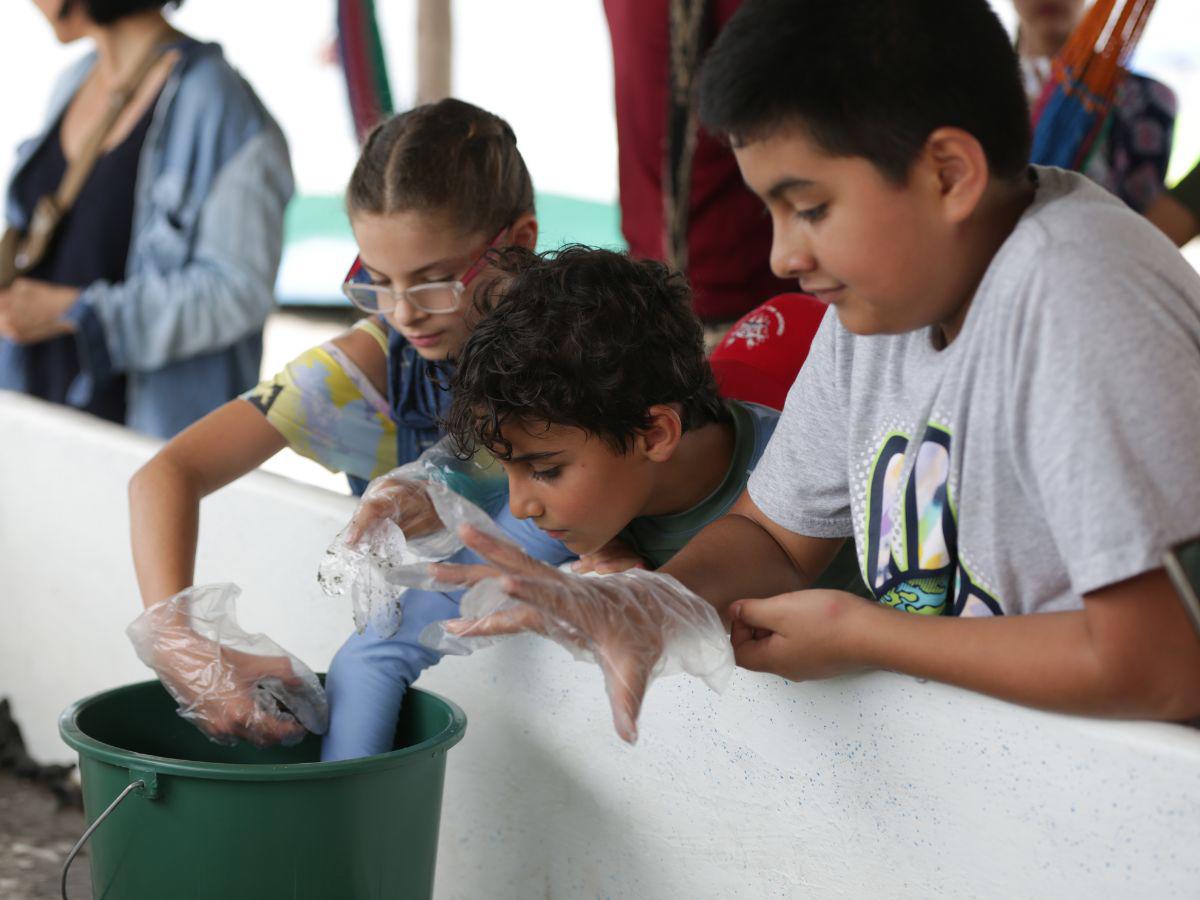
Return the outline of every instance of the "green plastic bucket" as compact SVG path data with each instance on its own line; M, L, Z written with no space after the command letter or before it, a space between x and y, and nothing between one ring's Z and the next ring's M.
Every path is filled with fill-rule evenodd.
M132 783L141 781L96 829L88 843L95 900L225 900L291 898L299 900L368 900L432 896L446 753L464 734L467 719L456 705L436 695L411 688L406 695L393 752L349 761L319 763L319 738L310 736L294 747L262 750L243 744L233 747L217 746L175 713L176 704L156 680L103 692L76 703L62 714L59 725L62 738L78 752L86 817L91 823Z

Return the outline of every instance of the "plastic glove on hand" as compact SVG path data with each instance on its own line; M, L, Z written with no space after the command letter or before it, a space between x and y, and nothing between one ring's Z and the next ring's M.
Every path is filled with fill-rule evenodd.
M328 728L329 713L325 692L313 671L265 635L245 633L235 620L234 605L240 590L233 584L193 586L146 609L125 629L140 659L153 670L179 705L178 714L192 723L216 743L232 746L241 738L259 747L297 744L308 731L322 735Z
M492 643L496 636L529 630L539 632L567 648L577 657L596 661L602 669L618 735L631 744L637 739L636 722L645 691L653 678L682 671L702 678L714 691L724 690L735 664L726 630L715 608L669 575L637 569L599 577L586 577L555 569L532 559L511 543L482 533L464 530L466 544L490 562L492 566L436 566L440 578L473 585L461 602L462 619L430 625L421 636L422 643L443 652L463 654Z
M614 538L593 553L584 554L570 566L570 570L580 574L594 573L602 575L625 571L634 568L648 569L647 563L635 550L619 538Z
M430 576L428 565L457 553L463 546L456 529L459 524L470 523L489 533L500 534L485 512L440 482L414 480L410 476L420 464L414 463L372 481L350 523L328 547L317 578L327 596L339 596L348 592L352 601L355 626L360 634L369 625L383 639L394 634L402 622L402 589L455 590L459 586L439 583Z

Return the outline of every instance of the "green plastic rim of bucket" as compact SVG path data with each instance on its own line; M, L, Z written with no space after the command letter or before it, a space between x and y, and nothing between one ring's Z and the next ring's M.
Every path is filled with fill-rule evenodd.
M274 764L254 764L190 761L132 751L99 741L86 734L77 724L80 714L102 702L135 694L160 685L155 681L146 681L100 692L72 704L59 717L59 731L64 741L78 753L128 769L132 760L160 773L225 780L295 780L335 777L339 774L393 768L400 758L415 755L434 748L448 749L458 743L465 734L466 715L455 703L434 693L414 688L407 689L406 703L420 697L431 698L448 708L449 720L442 731L419 743L374 756L344 761Z
M311 735L295 747L260 750L244 744L229 748L211 742L176 713L176 704L156 680L104 691L71 705L58 720L63 740L77 752L89 828L75 849L88 840L93 895L98 898L212 898L246 900L285 896L299 900L427 898L432 895L447 750L463 739L467 717L457 705L432 693L409 688L397 724L396 749L380 755L336 762L318 763L319 739Z

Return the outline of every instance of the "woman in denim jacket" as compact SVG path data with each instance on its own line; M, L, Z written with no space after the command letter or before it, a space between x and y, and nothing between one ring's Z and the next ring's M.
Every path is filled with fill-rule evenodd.
M38 197L55 191L67 162L77 155L111 95L155 43L167 46L108 135L100 158L38 267L0 293L0 386L77 407L152 435L168 437L258 382L263 325L274 301L273 288L281 253L283 213L293 187L286 143L279 128L249 86L225 60L218 45L199 43L170 28L161 14L166 0L34 0L64 43L87 35L97 50L70 68L55 87L45 130L19 148L5 210L10 224L25 228Z

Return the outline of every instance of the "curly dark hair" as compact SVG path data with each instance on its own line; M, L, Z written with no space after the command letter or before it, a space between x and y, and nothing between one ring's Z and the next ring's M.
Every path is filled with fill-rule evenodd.
M682 275L657 262L633 259L624 253L571 245L539 255L515 246L494 254L493 265L500 275L485 288L479 306L489 311L461 350L449 383L453 398L444 423L460 454L468 457L481 445L503 460L512 456L512 445L501 434L506 422L575 426L601 438L619 454L628 451L637 432L650 426L649 407L658 404L679 404L684 430L729 418L705 355L702 328L691 306L691 292Z

